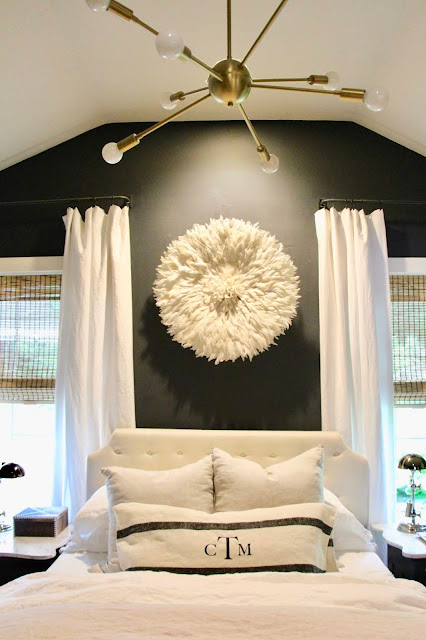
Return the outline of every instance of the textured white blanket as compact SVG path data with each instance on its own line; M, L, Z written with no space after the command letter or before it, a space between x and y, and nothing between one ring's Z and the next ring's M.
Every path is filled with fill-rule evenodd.
M16 640L41 640L78 638L82 640L137 639L163 640L190 638L224 640L279 639L352 640L399 640L403 637L424 637L426 633L426 588L415 582L392 579L376 581L333 574L307 575L297 573L279 574L262 573L213 576L191 576L149 572L136 573L96 574L69 577L48 573L25 576L0 588L0 637L12 637Z

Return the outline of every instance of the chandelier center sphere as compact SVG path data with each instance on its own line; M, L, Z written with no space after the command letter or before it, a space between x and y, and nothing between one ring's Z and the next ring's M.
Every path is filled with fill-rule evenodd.
M214 76L210 75L208 79L208 85L210 93L217 102L231 106L245 101L250 92L251 78L250 74L246 66L242 65L240 61L230 58L217 62L213 69L223 77L223 81L218 80Z

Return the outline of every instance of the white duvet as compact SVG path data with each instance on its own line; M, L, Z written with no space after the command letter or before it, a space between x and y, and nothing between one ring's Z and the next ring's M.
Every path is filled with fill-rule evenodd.
M426 588L415 582L390 578L382 581L333 574L307 575L298 573L274 574L268 573L213 576L192 576L150 572L92 574L71 576L43 573L28 575L0 588L0 637L18 640L41 640L77 638L82 640L137 639L163 640L191 638L225 640L262 638L359 640L421 638L426 635Z

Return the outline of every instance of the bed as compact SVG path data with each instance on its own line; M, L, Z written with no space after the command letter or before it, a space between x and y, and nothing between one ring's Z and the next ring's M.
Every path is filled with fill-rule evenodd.
M417 582L395 579L377 556L368 529L368 468L365 459L348 450L336 432L225 431L172 429L116 430L107 446L88 457L88 502L74 521L74 540L47 572L25 576L0 588L0 629L4 638L45 640L53 638L111 639L224 638L231 640L243 638L397 638L426 633L426 589Z

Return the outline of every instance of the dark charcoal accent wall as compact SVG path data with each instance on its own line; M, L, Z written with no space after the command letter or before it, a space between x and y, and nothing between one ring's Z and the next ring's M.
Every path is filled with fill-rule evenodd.
M1 200L14 200L123 193L132 196L131 223L136 410L138 426L206 428L320 429L319 337L316 235L313 216L320 197L371 198L425 200L425 158L352 123L306 122L256 122L260 137L280 158L280 171L269 177L260 171L255 147L242 122L212 122L208 123L174 123L143 140L140 146L126 154L120 165L109 166L100 158L100 149L107 141L117 140L145 128L142 124L108 125L89 132L0 173ZM152 296L152 284L160 257L170 241L187 230L194 222L204 223L219 215L239 217L257 223L281 241L299 270L301 294L299 312L290 330L268 351L249 361L213 365L172 341L160 321ZM55 255L63 253L64 231L61 217L65 211L63 205L0 210L0 256ZM426 256L426 209L390 206L385 208L390 256Z

